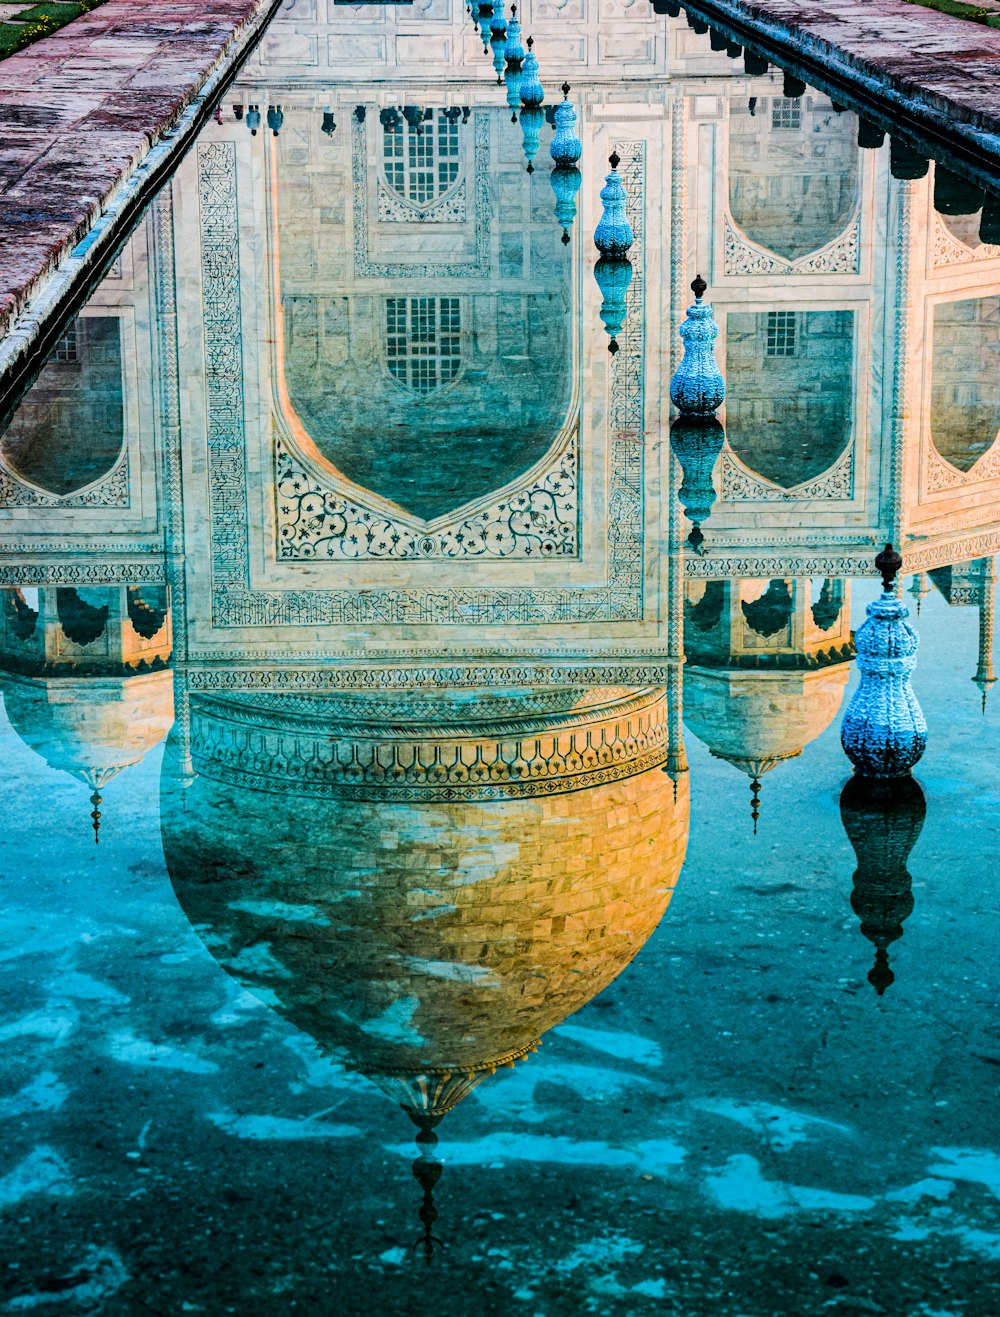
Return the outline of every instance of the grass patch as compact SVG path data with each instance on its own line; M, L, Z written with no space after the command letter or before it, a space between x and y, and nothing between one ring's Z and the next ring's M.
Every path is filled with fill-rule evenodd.
M60 3L56 0L46 0L20 13L16 19L0 23L0 60L8 57L58 30L74 19L97 7L104 0L70 0L66 3Z
M1000 28L1000 15L995 12L973 4L965 3L961 0L907 0L912 3L952 16L961 18L996 28Z

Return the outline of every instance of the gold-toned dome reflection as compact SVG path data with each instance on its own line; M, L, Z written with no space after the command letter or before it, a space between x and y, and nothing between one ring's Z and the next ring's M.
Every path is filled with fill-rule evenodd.
M662 767L668 750L664 691L534 689L504 692L406 692L358 696L197 698L192 706L191 755L196 776L186 784L166 770L163 806L164 852L179 902L222 967L346 1065L367 1075L424 1127L430 1127L490 1073L532 1051L541 1036L596 995L627 965L663 917L683 861L689 824L686 777L678 793Z

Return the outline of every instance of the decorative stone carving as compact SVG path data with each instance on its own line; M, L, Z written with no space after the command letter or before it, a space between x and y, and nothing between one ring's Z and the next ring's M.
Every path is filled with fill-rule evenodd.
M110 508L131 506L129 453L125 450L110 472L98 481L81 491L62 496L51 494L23 481L0 461L0 508L28 507L65 508Z
M546 469L502 499L433 530L412 518L375 511L346 496L334 483L309 472L280 439L275 439L275 467L277 556L282 560L389 558L396 560L490 557L517 559L576 556L578 549L578 433L575 427Z
M854 274L860 271L860 212L856 213L845 231L819 251L791 261L776 255L750 241L737 227L728 211L724 217L725 275L753 275L837 273Z
M935 213L934 220L934 235L933 264L936 268L1000 258L1000 246L984 243L975 248L970 248L950 232L941 216Z
M195 768L216 779L274 790L277 784L293 785L296 792L341 799L468 801L545 796L633 776L664 762L667 727L663 691L646 690L587 716L569 714L492 723L488 740L478 730L436 722L401 724L398 718L381 729L378 722L330 721L320 739L308 717L229 700L200 699L191 712Z
M928 446L926 468L926 488L930 493L971 484L978 481L996 478L1000 473L1000 443L994 442L993 446L979 458L967 472L963 472L949 463L939 454L932 441Z
M416 205L389 188L379 178L377 188L377 209L379 222L418 223L464 223L466 219L466 187L464 179L447 194L424 207Z
M854 498L854 441L830 469L814 479L788 490L766 481L740 463L728 448L724 451L721 466L723 500L729 502L783 502L813 500L848 501Z

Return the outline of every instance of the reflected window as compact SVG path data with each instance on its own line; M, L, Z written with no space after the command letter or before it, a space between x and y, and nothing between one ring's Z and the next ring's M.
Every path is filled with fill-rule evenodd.
M774 97L771 103L771 125L773 130L798 130L801 125L801 100L782 97Z
M124 442L124 410L122 344L119 319L112 314L80 317L59 340L0 440L4 464L17 476L57 496L64 496L91 484L112 470L119 458Z
M399 195L418 205L427 204L448 191L458 179L460 166L459 151L459 122L457 116L446 117L443 112L431 110L422 119L415 121L409 117L386 123L383 128L383 157L386 183Z
M456 298L414 297L410 298L388 298L386 304L387 359L389 370L395 380L419 394L426 394L458 378L461 362L461 329L460 300Z
M73 364L79 360L77 322L74 322L66 332L52 352L49 360L55 363L66 364Z
M785 311L768 312L767 321L767 337L766 354L770 357L792 357L796 355L797 333L796 313Z

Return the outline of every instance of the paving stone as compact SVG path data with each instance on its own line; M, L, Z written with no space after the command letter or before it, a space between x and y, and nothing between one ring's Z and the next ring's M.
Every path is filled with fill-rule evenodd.
M275 8L279 0L161 0L152 14L145 0L107 0L102 6L22 52L0 61L0 338L51 270L80 241L154 144L168 132L220 63L226 59L241 31L261 14ZM0 5L0 18L12 5Z

